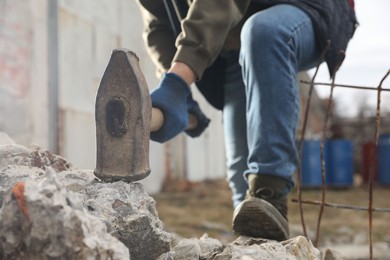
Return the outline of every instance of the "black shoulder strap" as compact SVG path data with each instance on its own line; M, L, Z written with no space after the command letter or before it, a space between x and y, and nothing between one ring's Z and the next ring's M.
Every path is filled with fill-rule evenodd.
M170 21L171 26L176 37L181 31L181 26L180 24L181 20L185 18L187 14L189 7L189 3L185 0L163 0L166 11Z

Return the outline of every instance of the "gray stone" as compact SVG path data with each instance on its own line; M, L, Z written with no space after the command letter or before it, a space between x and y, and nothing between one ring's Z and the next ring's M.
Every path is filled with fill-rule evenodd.
M156 210L154 199L147 194L140 183L127 183L123 182L105 183L96 178L91 170L78 170L72 169L70 163L61 157L53 154L38 147L27 148L19 145L1 145L0 150L0 193L0 202L2 201L5 193L18 182L30 180L42 180L45 176L45 170L49 168L57 171L58 181L65 186L67 190L79 195L83 205L72 204L73 207L84 207L88 212L101 220L107 227L110 234L122 241L130 249L131 259L155 259L162 254L170 250L171 236L165 230Z
M358 244L360 245L352 244L336 244L331 246L332 250L336 252L338 252L337 256L341 255L343 257L340 259L360 259L369 259L370 256L369 251L369 245L367 244ZM379 259L381 260L390 259L390 254L389 256L390 248L390 247L388 243L384 242L376 242L378 243L373 243L373 259Z
M160 256L159 260L180 259L196 260L201 259L211 259L213 253L223 251L224 246L221 242L216 239L209 238L206 234L199 239L195 238L183 239L172 249L172 251Z
M140 183L127 183L123 182L107 183L102 183L94 176L92 171L83 171L78 170L58 173L58 181L64 184L67 190L74 192L80 197L84 207L90 214L95 216L101 220L106 226L111 234L121 240L130 250L132 259L155 259L160 255L170 250L171 237L169 233L165 232L163 224L159 218L155 206L155 200L147 194ZM0 195L18 182L31 179L41 179L45 176L43 170L35 167L19 166L13 166L5 167L0 175L0 181L4 180L2 187L0 191ZM81 207L76 205L73 204L74 207Z
M155 200L146 193L141 183L126 183L121 181L110 183L101 182L93 173L92 170L76 170L72 171L66 171L58 173L59 180L64 184L67 189L77 193L81 196L85 207L89 213L101 219L106 225L110 233L119 239L129 248L132 259L156 259L162 254L169 251L172 238L170 234L166 232L163 224L159 218L155 205Z
M289 254L293 255L296 259L309 260L320 259L320 251L316 248L315 248L310 240L305 237L301 236L298 236L282 242L281 243L286 249Z
M288 254L284 246L280 243L272 240L258 239L246 237L241 236L225 248L224 251L219 254L215 255L214 259L218 260L233 259L251 259L255 260L278 259L284 259L289 260L296 259L292 255Z
M49 168L49 167L58 172L69 170L73 168L69 162L63 158L47 150L41 148L37 146L33 146L29 148L20 145L12 144L6 144L4 145L0 145L0 168L7 167L11 165L18 165L34 167L39 168L45 170Z
M81 205L80 201L67 190L63 186L56 178L55 174L49 171L47 176L40 182L33 179L17 183L7 195L0 210L0 259L117 259L129 259L129 249L106 231L106 227L99 219L89 214L80 206L76 207L72 205Z
M18 182L33 179L41 179L45 176L45 172L49 167L57 172L67 170L72 168L71 164L61 157L39 147L35 146L28 148L24 146L13 144L9 141L5 141L1 140L4 144L0 144L0 208L5 192L12 187Z
M84 205L89 211L89 213L98 217L104 221L110 229L110 233L122 241L130 250L131 259L156 259L162 254L170 250L171 235L165 231L164 225L158 216L155 205L155 200L147 194L140 183L127 183L120 181L112 183L105 183L94 180L84 188L86 189L79 194L83 194ZM93 176L92 170L89 175Z
M36 179L41 179L45 176L45 172L41 169L33 167L25 166L13 165L11 166L7 166L0 169L0 209L2 204L5 194L17 183L21 181Z
M301 259L310 260L321 259L319 250L314 247L310 241L304 237L300 236L281 242L271 240L251 238L249 237L241 236L231 243L224 245L217 240L206 237L203 237L199 239L194 238L190 239L184 239L169 252L161 256L159 260L191 259L214 260L226 260L237 259L258 260L279 259L292 260Z
M324 250L323 256L323 260L340 260L345 259L341 256L340 252L337 251L333 249L328 248Z

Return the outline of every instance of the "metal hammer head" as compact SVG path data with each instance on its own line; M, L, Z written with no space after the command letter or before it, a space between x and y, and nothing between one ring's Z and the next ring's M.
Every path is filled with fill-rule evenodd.
M151 119L151 101L147 84L139 66L139 61L137 56L131 51L124 49L115 49L112 53L109 63L105 71L99 87L96 99L95 110L97 150L96 167L94 174L99 178L105 181L115 181L119 180L131 182L143 179L150 174L149 157L149 143Z

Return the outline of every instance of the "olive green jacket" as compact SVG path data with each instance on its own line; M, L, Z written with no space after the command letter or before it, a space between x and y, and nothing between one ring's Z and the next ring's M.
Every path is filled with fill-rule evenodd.
M166 70L170 67L172 61L179 61L185 63L191 67L196 74L199 80L202 76L204 71L215 59L222 49L239 49L239 35L244 16L247 12L251 0L197 0L192 3L187 16L182 23L182 31L177 39L173 33L169 19L162 0L138 0L141 10L144 23L144 39L152 58L156 64L160 73Z

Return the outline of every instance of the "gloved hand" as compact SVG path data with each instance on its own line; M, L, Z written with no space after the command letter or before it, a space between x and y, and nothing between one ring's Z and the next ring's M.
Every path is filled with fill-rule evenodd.
M164 116L164 122L161 128L157 131L150 134L151 140L162 143L166 142L185 130L188 124L188 116L187 101L190 94L190 90L186 82L179 76L173 73L165 73L159 85L151 94L152 106L160 109Z
M198 104L195 100L193 100L191 93L187 99L188 113L194 115L198 122L197 127L193 129L185 130L185 133L192 137L199 137L208 126L210 121L210 119L205 116L201 110Z

